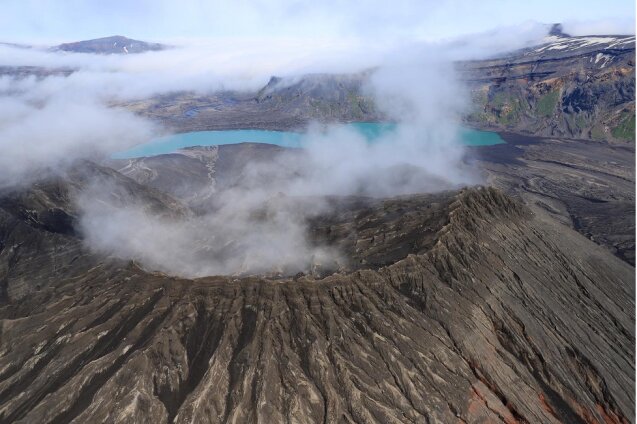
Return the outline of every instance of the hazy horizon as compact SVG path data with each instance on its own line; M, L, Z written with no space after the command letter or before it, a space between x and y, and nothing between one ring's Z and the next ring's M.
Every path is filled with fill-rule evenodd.
M424 1L402 0L390 4L375 0L364 2L346 2L335 0L317 3L303 0L266 2L262 1L208 2L188 0L177 3L164 0L131 2L119 0L104 2L81 0L64 1L48 0L9 0L0 7L0 40L6 42L43 44L75 41L116 35L156 42L177 42L185 40L235 39L258 38L262 40L295 38L308 39L351 39L381 41L415 40L432 42L492 31L498 28L513 28L538 24L562 23L566 31L578 35L601 34L635 34L635 3L627 0L593 1L569 1L553 2L545 0L530 3L514 1L491 0L479 3L463 0Z

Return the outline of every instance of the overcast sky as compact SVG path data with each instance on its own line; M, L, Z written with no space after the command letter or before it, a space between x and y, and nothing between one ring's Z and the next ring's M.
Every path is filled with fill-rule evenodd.
M435 40L452 38L461 35L487 31L502 26L514 26L532 22L550 23L564 22L567 30L578 34L591 33L634 33L635 19L635 0L395 0L110 0L1 0L0 5L0 41L48 43L94 38L118 34L135 38L162 41L203 38L336 38L341 37L385 40L400 38Z

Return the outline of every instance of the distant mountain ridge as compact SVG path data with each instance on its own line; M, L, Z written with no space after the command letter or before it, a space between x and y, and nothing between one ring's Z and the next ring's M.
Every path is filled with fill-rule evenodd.
M459 78L470 90L473 106L465 118L467 124L483 129L517 132L534 135L599 140L622 143L634 140L635 118L635 37L618 35L571 36L562 32L560 24L555 24L537 46L514 51L498 58L456 62L456 68ZM362 73L355 75L307 75L289 82L274 77L254 98L264 110L286 111L300 122L305 120L334 121L375 121L383 119L373 101L362 89L369 74ZM200 111L201 119L208 117Z
M557 24L547 29L547 35L539 44L490 59L459 61L455 64L459 79L466 85L472 98L471 107L464 119L468 125L483 129L576 139L596 140L623 144L634 140L635 114L635 36L620 35L570 36ZM167 124L178 131L210 130L235 128L282 129L302 128L312 121L327 122L380 121L385 119L364 87L373 70L351 74L309 74L292 78L273 77L262 89L252 93L217 93L202 95L191 93L175 93L131 102L125 105L136 112ZM184 112L175 114L176 109Z
M143 41L132 39L122 36L117 35L108 37L81 41L61 44L52 49L56 51L61 51L81 53L114 54L124 54L141 53L149 51L160 51L169 47L158 43L150 43Z
M514 52L504 57L486 60L461 62L457 66L462 78L471 88L473 109L466 119L470 125L489 129L511 131L537 135L623 142L634 140L635 116L635 36L569 36L553 31L539 45Z

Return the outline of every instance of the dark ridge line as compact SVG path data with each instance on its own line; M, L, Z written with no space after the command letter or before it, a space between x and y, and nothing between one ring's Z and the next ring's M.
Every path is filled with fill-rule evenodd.
M183 404L187 398L198 386L202 380L207 370L207 366L210 360L214 355L221 339L223 332L220 324L219 326L215 320L213 325L209 325L212 319L211 315L207 310L202 301L196 305L197 317L193 326L188 333L185 341L181 340L186 349L188 365L188 374L187 379L180 383L176 392L169 390L155 388L155 392L158 397L165 407L168 415L167 423L173 423Z
M59 424L70 423L90 406L96 393L120 370L122 366L131 355L141 349L156 332L160 325L164 322L168 315L172 312L173 304L170 304L162 314L153 318L144 329L133 346L115 360L106 370L96 372L89 381L82 389L78 397L69 409L55 417L49 424Z
M8 401L13 398L12 394L18 394L24 392L33 382L40 373L54 358L58 354L62 347L62 344L55 344L46 354L43 358L34 365L34 367L23 376L14 382L1 392L0 393L0 405L4 404ZM3 416L0 416L0 423L4 423ZM16 371L20 369L18 365Z
M235 388L239 383L239 378L243 370L244 366L243 362L240 357L241 354L247 345L252 341L256 327L257 313L250 308L244 305L241 314L241 318L242 326L238 337L237 342L228 365L229 379L227 395L226 395L224 416L222 422L228 422L229 417L235 405L233 394Z
M22 418L44 399L47 395L54 392L65 384L70 379L75 375L78 374L85 365L110 353L114 350L119 342L148 314L163 295L163 291L157 291L146 304L130 313L128 317L122 320L119 326L112 329L108 334L104 336L104 340L109 340L106 344L102 345L98 342L90 349L80 354L73 360L51 381L46 384L25 400L9 414L5 417L0 417L0 424L10 423Z
M91 323L84 327L83 331L90 328L96 327L106 322L115 315L116 311L117 312L123 308L125 304L124 300L119 300L109 307L99 316L94 319Z
M530 65L545 62L552 62L561 61L569 59L578 59L587 57L595 53L606 52L616 55L628 54L635 51L635 47L629 47L631 48L619 49L595 49L588 52L571 55L555 58L540 57L535 60L528 60L516 62L512 61L508 61L505 59L489 59L466 62L458 62L458 66L467 66L472 63L475 63L491 61L502 61L502 64L497 64L470 68L469 70L477 70L496 69L504 67L510 67L522 65Z
M537 358L530 357L529 353L525 347L516 342L515 337L500 318L493 316L492 324L496 332L496 336L502 347L522 364L524 365L547 396L549 402L551 407L550 413L556 417L559 421L576 424L586 424L585 420L576 413L567 402L546 380L550 379L551 375L546 367L546 363L542 355L529 343L532 352ZM512 314L511 318L522 330L522 334L528 341L529 339L524 328ZM536 360L540 363L535 365Z

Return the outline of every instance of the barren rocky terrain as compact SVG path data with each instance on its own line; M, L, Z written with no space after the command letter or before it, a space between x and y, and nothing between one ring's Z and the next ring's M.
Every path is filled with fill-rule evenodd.
M76 174L3 195L0 221L2 280L5 294L0 307L0 421L4 422L330 422L633 422L634 411L634 369L634 269L579 234L533 211L497 190L481 188L384 200L340 199L333 215L312 222L314 237L336 244L352 259L352 268L320 279L305 274L272 279L258 276L179 279L87 252L73 230L74 212L67 195L69 187L82 183L86 171L117 180L127 193L132 189L156 203L157 210L175 211L174 202L106 169L84 164Z
M0 189L0 423L280 423L635 423L635 254L634 37L571 37L556 31L542 45L490 60L457 63L458 71L473 94L474 108L464 120L472 126L500 131L505 144L467 148L463 164L481 176L481 185L385 198L354 196L309 197L275 196L269 202L322 206L303 221L308 243L336 250L343 260L336 265L311 262L305 269L286 272L273 263L271 272L244 271L189 279L158 271L138 258L90 248L78 196L96 186L90 206L110 212L112 206L143 205L142 212L168 223L209 214L218 192L242 184L247 170L277 160L286 148L254 143L181 149L171 154L131 159L78 160L65 170L43 171L26 183ZM379 121L384 119L363 89L368 73L349 75L308 75L290 84L275 77L257 93L223 92L205 95L184 92L128 102L120 105L178 131L240 128L301 129L309 122ZM69 76L74 69L0 68L0 74L24 77ZM99 39L77 47L121 54L123 46ZM202 247L233 255L232 245ZM254 213L250 222L256 226L267 214Z
M544 213L572 228L599 244L605 246L622 259L634 266L635 262L635 156L634 146L611 146L593 141L527 137L513 134L503 134L507 144L474 148L471 155L483 170L489 183L522 200L533 208L538 208Z
M634 267L635 261L635 154L633 146L600 144L594 141L532 137L507 133L503 133L506 144L468 148L465 162L482 173L484 183L494 186L563 224L576 230L596 243L606 247L613 253ZM195 208L214 197L215 191L236 184L245 170L257 164L272 161L287 149L265 144L243 143L238 145L232 145L192 148L165 155L122 160L109 160L108 164L138 182L170 194Z

